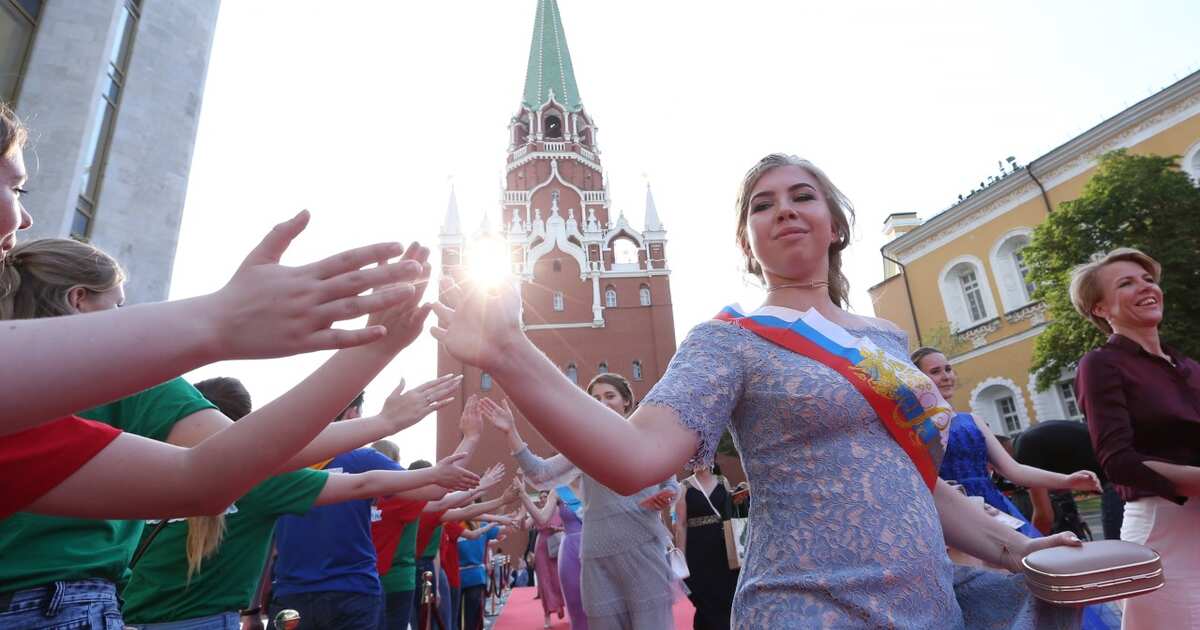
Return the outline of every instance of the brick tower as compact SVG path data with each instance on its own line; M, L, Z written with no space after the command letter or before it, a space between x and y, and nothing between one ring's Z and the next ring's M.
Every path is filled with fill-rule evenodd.
M629 378L640 400L665 370L676 348L666 252L666 234L648 185L641 232L610 205L595 127L580 98L556 0L538 0L522 102L509 124L505 185L500 197L500 225L493 228L486 224L473 234L464 233L453 192L440 238L442 273L455 278L467 272L464 263L480 238L504 243L520 283L523 325L528 336L572 380L584 387L597 373L611 371ZM500 400L505 395L487 374L461 364L439 348L438 373L461 372L465 378L456 403L441 410L438 417L438 457L445 457L459 441L457 425L464 400L476 392ZM495 461L509 461L507 445L495 431L487 431L471 467L479 470ZM519 429L536 453L547 455L555 451L520 417Z

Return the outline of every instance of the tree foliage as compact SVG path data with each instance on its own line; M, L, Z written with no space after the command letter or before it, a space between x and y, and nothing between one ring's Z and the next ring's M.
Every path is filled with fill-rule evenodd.
M1164 341L1191 356L1200 356L1200 190L1177 166L1177 156L1131 155L1122 149L1105 154L1078 199L1061 203L1035 231L1022 256L1029 266L1030 278L1036 285L1035 297L1046 303L1051 321L1036 341L1033 364L1038 389L1046 389L1059 380L1062 371L1073 369L1083 354L1105 341L1102 333L1073 310L1068 291L1071 268L1118 247L1135 247L1159 261L1163 268L1162 286L1166 313L1160 329Z

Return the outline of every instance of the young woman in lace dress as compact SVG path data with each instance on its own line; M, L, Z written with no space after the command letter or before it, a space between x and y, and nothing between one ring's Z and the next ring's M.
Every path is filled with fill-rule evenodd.
M1048 546L1079 543L1067 534L1032 540L1000 524L944 482L926 477L855 386L829 366L776 344L742 326L718 320L701 323L684 340L666 372L628 421L585 396L522 334L519 317L519 297L511 287L489 290L467 287L446 297L455 304L434 306L441 320L432 332L455 357L488 371L540 433L592 478L618 492L633 493L693 461L711 463L722 432L729 427L754 491L747 554L734 604L733 629L832 627L882 628L1074 628L1079 612L1046 606L1031 598L1021 576L951 566L944 545L1016 570L1023 555ZM907 336L891 323L843 311L849 285L840 270L841 252L850 243L850 205L818 168L797 158L778 154L765 157L746 174L736 208L736 237L750 271L762 279L768 294L762 309L780 321L796 321L807 311L874 348L872 358L917 374L926 393L933 385L907 361Z

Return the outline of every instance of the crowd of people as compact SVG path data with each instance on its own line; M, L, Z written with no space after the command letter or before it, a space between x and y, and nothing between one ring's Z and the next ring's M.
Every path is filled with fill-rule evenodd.
M91 245L64 238L17 242L32 220L24 208L26 130L7 107L0 106L0 317L5 320L0 377L6 400L0 418L0 628L259 628L283 611L298 611L302 628L483 628L484 594L511 580L495 573L500 544L517 530L531 531L532 554L517 558L512 582L535 581L546 625L566 616L572 628L654 630L672 627L672 605L686 594L695 606L694 628L1110 628L1100 610L1054 606L1032 597L1020 572L1020 559L1039 549L1083 544L1074 532L1048 533L1046 500L1029 520L988 480L987 467L1034 491L1109 492L1124 501L1120 538L1151 546L1162 555L1167 586L1124 603L1123 628L1200 628L1200 549L1193 530L1200 471L1200 365L1163 344L1158 335L1164 304L1158 262L1137 250L1117 249L1074 270L1070 292L1078 312L1111 337L1080 360L1076 385L1096 464L1058 471L1011 454L980 419L949 407L957 383L951 361L934 347L909 353L907 336L892 323L845 310L849 285L840 267L854 218L849 201L817 166L789 155L768 155L746 173L736 204L735 241L767 295L757 310L731 305L687 335L662 378L640 402L620 375L603 373L579 389L524 336L513 287L450 286L443 303L422 302L431 271L426 247L379 242L294 268L279 260L308 222L306 212L275 226L221 290L199 298L125 308L119 261ZM461 441L448 458L402 465L395 435L452 401L462 379L450 374L408 390L402 381L375 416L362 418L362 389L422 332L430 312L438 317L431 333L452 356L489 372L509 399L471 398L463 402ZM279 398L255 410L249 392L233 377L188 384L179 375L214 361L288 356L337 349L316 371ZM469 465L487 423L506 436L517 475L508 485L503 464L477 475ZM754 493L749 502L713 468L717 442L729 430ZM517 411L559 452L547 458L531 452L518 430ZM332 324L365 315L366 328L338 331ZM746 530L734 503L750 503Z

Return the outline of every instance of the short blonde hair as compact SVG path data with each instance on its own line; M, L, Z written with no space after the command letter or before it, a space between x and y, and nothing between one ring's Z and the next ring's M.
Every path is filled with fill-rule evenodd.
M1108 265L1123 261L1136 263L1149 273L1157 284L1161 278L1161 265L1150 256L1134 248L1118 248L1098 257L1092 261L1078 266L1072 270L1069 292L1072 303L1079 314L1090 321L1105 334L1112 334L1113 330L1108 321L1092 313L1094 306L1104 297L1104 287L1099 284L1099 271Z

